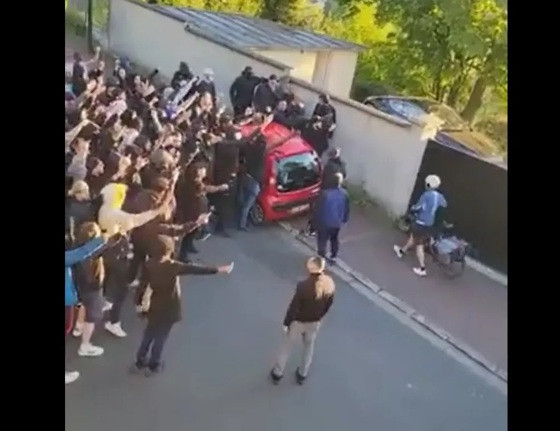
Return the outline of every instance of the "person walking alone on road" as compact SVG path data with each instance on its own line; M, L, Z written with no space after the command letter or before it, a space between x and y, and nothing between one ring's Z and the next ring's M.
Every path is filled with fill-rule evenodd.
M324 273L325 267L325 259L321 257L312 257L307 260L306 266L309 274L306 280L299 282L284 319L284 327L285 337L277 359L276 364L270 373L273 383L277 384L282 379L286 364L289 358L292 345L295 341L302 339L304 347L301 366L296 369L296 378L299 385L303 384L308 375L314 352L314 345L322 320L333 304L335 289L335 284L332 278Z
M340 229L349 220L350 206L349 198L347 192L342 188L343 178L343 173L337 173L333 175L334 181L334 187L322 190L319 196L313 213L312 224L317 232L317 244L319 256L326 258L326 253L327 243L330 243L330 254L329 263L334 264L338 255L339 247L339 241L338 237Z
M416 215L414 222L412 223L410 235L406 244L402 247L394 244L394 250L398 257L402 258L411 247L416 246L416 252L419 264L419 266L412 269L418 276L426 276L424 245L430 239L433 234L437 211L441 208L447 208L447 202L442 193L437 190L442 182L437 175L428 175L425 180L425 187L426 189L417 202L411 209Z

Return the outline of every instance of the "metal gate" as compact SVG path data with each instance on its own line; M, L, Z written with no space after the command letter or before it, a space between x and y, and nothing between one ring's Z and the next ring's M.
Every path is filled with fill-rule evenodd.
M507 192L507 170L501 167L430 140L427 145L413 193L411 197L411 204L415 203L424 189L424 178L430 174L439 175L442 181L441 189L450 205L444 212L444 218L456 226L457 234L473 244L478 253L477 259L491 267L507 274L507 254L508 249L507 232Z

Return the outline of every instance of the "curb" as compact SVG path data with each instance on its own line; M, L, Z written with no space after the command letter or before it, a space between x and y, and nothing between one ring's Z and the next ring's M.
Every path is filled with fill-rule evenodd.
M507 372L485 358L479 353L469 346L454 337L442 328L429 320L405 302L396 297L378 286L368 278L353 269L343 261L338 258L336 266L349 276L349 279L356 281L370 290L375 294L439 338L449 344L507 384L508 378ZM295 239L311 250L316 250L313 243L300 235L299 231L286 222L278 222L278 225L286 231Z
M478 261L468 257L466 257L466 264L472 269L480 273L490 279L498 283L507 288L508 284L508 276L501 273L485 265Z

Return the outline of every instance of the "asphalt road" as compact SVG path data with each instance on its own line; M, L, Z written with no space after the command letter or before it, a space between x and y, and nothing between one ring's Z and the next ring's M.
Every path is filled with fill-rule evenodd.
M236 235L235 239L212 238L201 246L203 260L223 263L233 259L237 265L231 276L187 277L183 281L184 320L174 328L165 351L166 369L163 374L150 378L129 375L127 371L140 340L142 325L129 306L123 327L130 333L128 339L116 340L100 331L94 336L96 343L105 347L105 355L98 358L77 358L77 342L69 341L67 369L78 369L82 375L78 381L66 387L66 431L73 431L155 431L291 431L295 430L318 431L364 430L391 431L501 431L507 429L507 398L502 393L340 280L334 305L319 334L314 362L307 382L302 388L296 385L292 373L296 365L295 354L280 386L272 386L267 376L282 336L281 322L296 281L304 275L304 255L277 227Z

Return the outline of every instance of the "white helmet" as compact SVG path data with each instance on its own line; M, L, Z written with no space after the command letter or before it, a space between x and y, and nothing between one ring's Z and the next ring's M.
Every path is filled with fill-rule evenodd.
M441 182L441 179L436 175L431 174L433 175L428 175L425 179L425 183L426 187L432 189L436 189L440 186Z

